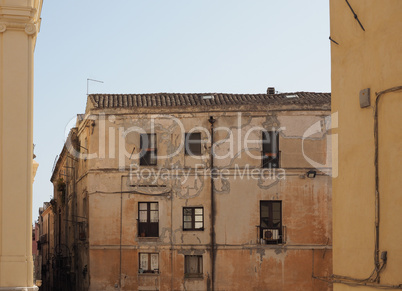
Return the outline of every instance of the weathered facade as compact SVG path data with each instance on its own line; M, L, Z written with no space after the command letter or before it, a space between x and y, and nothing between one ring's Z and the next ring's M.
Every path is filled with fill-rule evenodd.
M78 115L77 127L73 129L56 165L51 179L55 186L55 243L66 246L65 258L59 269L78 290L332 290L331 284L312 278L312 274L319 276L327 276L332 273L331 178L331 165L327 158L330 154L327 130L329 126L330 94L300 92L289 94L275 94L189 94L89 95L85 115Z
M400 42L402 2L397 0L379 1L371 0L346 2L331 0L330 4L331 16L331 38L337 42L331 44L332 66L332 110L335 118L334 133L337 137L333 147L338 154L339 166L333 181L334 197L334 277L334 290L365 290L402 289L402 253L401 249L402 229L402 216L400 212L402 204L401 188L402 162L402 124L401 120L402 102L402 42Z
M41 260L41 258L39 254L39 250L40 246L39 247L40 235L40 226L38 222L35 222L32 231L32 246L33 266L33 281L36 282L36 280L40 280Z
M45 202L39 211L39 216L38 220L39 226L39 233L38 248L39 252L38 256L40 261L40 268L39 275L36 280L41 280L40 291L50 291L54 285L53 274L54 259L55 245L55 235L56 233L54 227L54 199L49 202Z

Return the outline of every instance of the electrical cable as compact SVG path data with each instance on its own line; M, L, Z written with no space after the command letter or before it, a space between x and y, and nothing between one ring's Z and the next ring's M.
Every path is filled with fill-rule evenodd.
M386 259L383 260L383 263L380 267L379 256L379 234L380 210L379 205L380 201L379 182L379 169L378 165L379 155L378 123L378 110L380 98L385 94L402 90L402 86L397 86L376 93L376 104L374 110L374 132L375 154L374 160L375 172L375 234L374 269L370 276L364 279L360 279L346 276L337 275L333 274L329 280L333 283L338 283L355 286L364 286L382 289L402 289L402 284L396 285L387 285L375 283L375 282L379 282L380 277L380 273L385 269L386 265ZM319 278L313 275L312 278L319 279L327 279L325 278ZM335 280L338 278L344 280ZM345 1L349 4L347 0ZM376 276L373 278L374 274Z

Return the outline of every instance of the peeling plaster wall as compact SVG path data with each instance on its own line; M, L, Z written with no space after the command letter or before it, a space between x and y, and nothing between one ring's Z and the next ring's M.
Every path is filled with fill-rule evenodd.
M210 165L209 115L216 118L214 139L216 156L234 153L222 159L214 158L214 166L225 174L214 181L215 224L215 290L332 290L331 285L311 279L313 264L316 275L326 276L332 273L331 178L323 173L330 170L331 165L327 163L328 143L326 128L328 111L258 111L239 114L235 112L193 113L178 113L173 116L182 122L185 133L196 126L205 128L200 130L203 142L201 157L185 156L183 148L174 156L158 160L157 166L139 166L140 134L134 131L134 127L141 128L149 134L153 125L157 136L158 156L169 155L178 149L183 138L180 127L175 121L151 113L123 114L124 110L110 109L100 113L94 109L98 119L90 122L84 120L78 128L81 145L88 149L88 154L97 154L96 158L78 161L78 200L88 197L89 265L90 290L113 290L121 283L121 290L209 290L211 277L211 180L209 175L198 173L196 167L208 169ZM257 142L247 144L248 150L258 158L253 158L246 154L244 147L245 136L251 128L258 128L249 133L249 140L261 141L261 129L280 130L279 146L281 153L281 168L269 178L255 178L239 177L261 169L261 145ZM256 226L260 223L260 200L282 200L282 222L286 229L286 243L278 245L261 245ZM137 237L138 202L154 202L159 202L159 238ZM204 210L204 231L182 231L183 208L187 206L202 206ZM203 255L203 278L184 279L184 257L187 253ZM159 274L138 274L139 252L159 253ZM160 169L174 167L180 174L176 178L164 179L161 171L156 179L153 175L148 179L134 174L129 176L130 164L132 169L158 173ZM305 178L305 173L312 167L302 155L303 142L305 155L324 166L314 179ZM307 136L303 141L302 137L309 128L317 123L323 131ZM229 127L233 135L220 128ZM155 117L155 123L151 122L150 117ZM316 255L313 263L313 251Z

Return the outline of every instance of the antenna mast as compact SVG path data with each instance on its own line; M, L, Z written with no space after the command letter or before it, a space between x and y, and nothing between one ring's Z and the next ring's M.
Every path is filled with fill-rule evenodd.
M89 94L89 81L90 81L101 83L105 83L102 81L93 79L87 78L87 97Z

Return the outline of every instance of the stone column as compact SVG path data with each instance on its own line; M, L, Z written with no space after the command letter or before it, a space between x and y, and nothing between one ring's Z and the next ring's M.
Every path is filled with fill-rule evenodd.
M32 240L32 199L33 141L33 61L36 38L39 29L42 0L1 0L0 5L0 290L37 290L33 283Z

